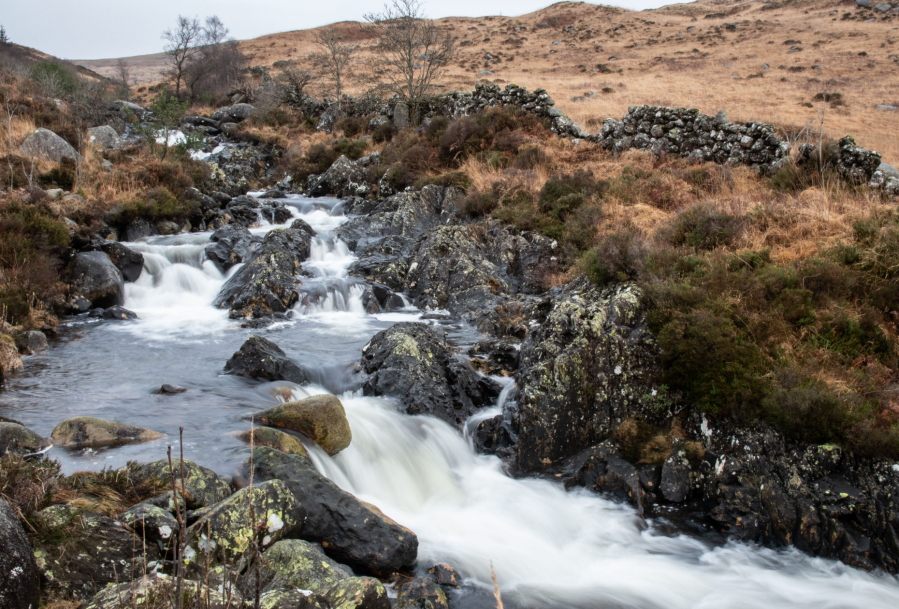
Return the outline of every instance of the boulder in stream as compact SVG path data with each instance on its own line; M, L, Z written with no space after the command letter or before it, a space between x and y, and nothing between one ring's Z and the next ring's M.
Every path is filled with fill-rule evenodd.
M124 304L124 279L122 274L106 253L97 251L76 253L69 268L70 281L70 298L79 296L90 302L92 306L105 308Z
M406 581L399 587L396 601L393 607L397 609L417 609L423 607L430 609L450 609L446 594L433 575L427 575Z
M121 272L125 281L134 282L139 278L142 272L144 259L142 254L118 242L112 241L106 241L101 244L100 249L109 257L112 262Z
M271 381L284 380L298 384L309 383L309 375L292 360L274 343L262 337L253 335L232 356L225 365L225 373L250 378Z
M273 408L251 415L254 421L263 425L288 429L300 433L314 441L332 457L350 445L352 439L352 435L343 405L334 395L323 394L281 404Z
M306 451L301 441L297 438L280 430L269 427L255 427L251 430L248 430L237 435L238 439L254 446L262 447L263 446L270 447L285 453L290 454L307 457Z
M206 257L213 262L220 271L225 272L235 265L246 261L251 246L254 242L253 236L247 228L238 224L229 224L215 231L209 239L213 242L205 248Z
M16 422L6 421L0 421L0 456L8 454L17 454L21 455L37 453L51 446L50 440L42 437L31 430Z
M0 497L0 546L3 550L0 554L0 607L7 609L38 609L40 598L40 578L30 541L14 512L4 500Z
M55 444L67 448L110 446L127 443L150 441L165 437L161 433L144 428L84 416L70 418L58 424L54 429L51 436Z

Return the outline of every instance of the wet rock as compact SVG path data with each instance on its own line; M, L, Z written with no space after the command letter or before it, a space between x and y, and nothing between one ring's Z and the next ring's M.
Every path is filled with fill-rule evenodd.
M330 605L325 597L315 594L311 594L301 590L274 590L260 595L260 609L331 609Z
M293 216L290 210L282 204L274 205L266 205L260 208L259 213L262 218L273 224L283 224L289 221Z
M274 343L264 338L253 335L232 356L225 365L225 373L251 378L272 381L284 380L295 383L301 384L309 382L308 374L293 361Z
M144 259L142 254L118 242L112 241L105 241L100 247L101 251L107 255L111 261L122 274L125 281L134 282L139 278L142 272Z
M254 259L240 268L224 285L213 304L218 307L229 307L232 317L256 318L274 313L285 313L298 301L298 274L302 268L301 264L309 257L311 237L304 231L291 228L274 230L266 235Z
M254 452L252 465L255 480L283 480L306 510L308 516L301 536L305 540L320 543L327 555L359 572L386 576L414 564L417 556L418 540L414 533L385 516L374 506L363 502L340 488L317 472L310 462L299 456L285 454L270 448L257 448ZM240 474L243 479L249 479L250 463L244 462Z
M0 456L8 454L17 454L21 455L32 454L39 452L51 446L51 442L47 439L40 436L34 432L20 424L15 422L5 422L0 422Z
M99 316L108 320L133 320L138 318L137 314L120 306L113 306L102 310Z
M218 191L234 197L242 195L257 186L274 165L276 157L271 146L242 143L226 147L220 151L209 156L205 161L213 167L213 174L209 184L210 190ZM238 128L235 123L222 123L219 127L224 133L230 133Z
M139 218L129 224L124 231L124 240L128 242L133 242L143 238L158 235L159 233L156 227L148 222L147 219Z
M42 332L37 330L31 330L20 333L16 337L16 344L22 353L31 354L46 350L49 346L46 335Z
M0 497L0 546L3 550L0 554L0 605L6 609L38 609L40 598L40 578L29 539L13 511L4 500Z
M223 556L226 561L239 558L254 541L262 548L269 548L279 540L300 534L306 515L304 507L284 483L278 480L272 480L238 491L220 503L216 504L187 530L193 534L191 545L195 553L194 561L200 566L204 558L203 537L206 533L215 544L217 558ZM250 519L251 512L255 520Z
M412 244L408 238L389 236L369 245L358 254L358 260L351 264L348 271L353 275L363 277L370 281L375 280L379 282L392 292L403 290L411 256ZM383 306L379 298L379 306Z
M124 280L122 274L112 262L108 255L102 252L81 252L74 255L69 271L71 296L80 296L90 302L92 306L104 308L124 304Z
M247 228L238 224L229 224L215 231L209 239L213 242L205 248L205 253L208 259L212 261L220 271L225 272L235 265L246 261L248 257L248 252L254 242L253 236Z
M301 219L296 219L291 224L290 228L294 230L299 230L306 233L311 237L317 236L314 230L305 220Z
M564 287L548 293L553 306L545 320L527 338L521 349L521 358L517 379L520 413L516 463L524 471L533 471L601 442L628 417L644 413L646 397L658 373L656 360L657 346L647 329L639 290L633 285L624 284L601 290L582 277Z
M19 155L28 158L43 158L58 163L65 159L81 160L81 155L66 141L55 133L47 129L39 128L27 137L19 148Z
M59 423L54 429L51 436L55 444L67 448L77 448L89 446L111 446L125 443L150 441L165 437L161 433L139 427L88 417L74 417Z
M690 473L691 469L684 452L683 447L680 441L675 441L672 454L665 462L662 467L660 488L662 496L668 501L675 503L680 503L688 497L690 490Z
M324 595L333 609L391 609L391 604L387 593L381 582L371 577L355 577L338 582L326 591Z
M353 577L351 570L329 558L324 554L320 545L297 539L284 539L274 544L264 552L260 568L258 586L263 593L278 590L303 590L322 595L331 587L340 582ZM252 565L238 581L238 586L248 596L254 595L257 584L255 569Z
M365 395L385 395L399 399L408 414L430 414L458 427L479 408L493 404L501 389L494 381L479 376L467 363L453 357L441 337L426 324L403 322L377 334L363 349L362 367L370 375L363 387Z
M121 608L138 609L159 609L160 599L167 599L175 595L178 585L174 579L165 574L155 574L141 577L137 576L131 581L109 585L93 596L83 609L117 609ZM202 609L237 609L244 605L242 598L230 591L224 591L213 586L208 587L199 581L183 580L180 588L184 597L188 599L202 599Z
M456 588L460 587L459 579L455 570L452 566L444 563L433 565L428 571L429 574L435 577L438 585Z
M118 516L119 521L129 526L141 539L145 539L147 543L156 544L163 552L172 547L179 528L178 520L168 511L157 506L143 502L133 506Z
M252 431L248 430L237 435L238 439L257 447L270 447L285 453L290 454L307 457L306 451L299 439L284 432L279 430L266 427L255 427Z
M252 418L256 422L263 425L288 429L302 434L314 441L332 457L350 445L352 436L344 408L339 399L332 395L317 395L305 399L283 403L271 409L253 414Z
M259 224L259 220L260 216L259 212L260 204L255 198L243 195L234 198L225 207L226 214L231 218L231 223L237 225L245 227L250 227Z
M509 340L495 339L478 342L468 351L469 355L483 358L485 362L484 368L477 368L486 374L507 376L509 372L517 371L520 357L519 346Z
M433 575L417 577L402 584L398 591L397 599L394 605L395 609L417 609L421 608L436 609L450 609L445 593Z
M187 504L190 509L197 509L217 504L231 495L231 486L213 471L186 459L182 462L174 459L175 479L179 488L183 485L187 492L188 498ZM159 478L167 483L172 480L172 471L166 459L138 465L134 475L153 476ZM171 490L170 491L146 501L174 513ZM184 471L184 477L183 482L181 476L182 466ZM179 491L179 502L182 497Z
M486 454L495 455L505 460L510 459L514 456L514 449L519 439L512 420L517 418L517 408L513 408L513 404L507 402L502 413L491 418L479 422L473 434L473 438L476 451L480 454Z
M332 195L337 196L351 194L348 190L354 191L360 185L365 183L365 171L342 154L323 175L316 177L311 177L306 187L306 195L312 197L318 197Z
M186 392L187 388L181 386L169 384L163 384L157 392L161 394L172 395Z
M156 223L157 232L161 235L174 235L178 234L181 230L180 226L176 223L171 221L163 220Z
M638 514L642 515L649 499L642 487L639 475L635 467L620 457L610 445L604 444L586 450L570 460L566 467L575 473L565 480L566 489L578 484L594 491L626 502L635 508Z

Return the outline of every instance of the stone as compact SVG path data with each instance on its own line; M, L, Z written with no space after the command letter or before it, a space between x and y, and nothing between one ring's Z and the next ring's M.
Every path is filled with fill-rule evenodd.
M333 609L391 609L391 603L385 588L380 581L371 577L355 577L338 582L328 589L324 594Z
M179 526L177 519L168 511L160 507L148 503L142 502L131 507L117 517L119 521L129 526L141 539L158 546L164 551L170 548L176 539Z
M0 497L0 548L4 548L0 555L0 605L5 609L37 609L40 601L40 578L29 539L14 512L4 500Z
M189 496L188 505L189 509L197 509L210 506L218 503L231 495L231 486L212 471L189 460L185 459L183 463L179 460L173 460L175 467L175 479L179 487L183 484ZM172 479L172 472L167 459L138 465L134 475L154 476L168 482ZM173 513L174 507L172 501L172 493L169 491L146 501ZM184 479L180 479L183 465ZM181 496L179 492L179 502Z
M890 11L892 8L891 4L887 3L881 3L874 6L874 10L876 10L880 12L885 12L883 13Z
M103 319L112 320L133 320L138 318L137 314L120 306L113 306L103 310L101 315Z
M891 165L881 161L881 163L876 170L879 171L885 175L888 178L892 177L893 178L899 179L899 169Z
M306 195L312 197L331 196L340 196L349 194L346 189L355 183L365 183L365 173L363 169L351 161L342 154L329 168L326 172L316 177L311 177L306 186Z
M301 441L297 438L280 430L267 427L255 427L251 430L248 430L237 435L238 439L254 446L263 447L261 446L270 447L285 453L303 457L307 457L306 451Z
M857 6L866 8L870 8L873 4L872 0L856 0Z
M181 386L169 384L163 384L157 392L161 394L172 395L186 392L187 388Z
M116 149L122 145L122 141L115 129L108 125L93 127L87 130L89 141L96 146L109 149Z
M325 597L315 594L310 594L302 590L274 590L260 595L260 609L331 609L330 604Z
M90 302L92 306L104 308L124 304L124 279L121 273L113 263L108 255L102 252L79 252L74 256L69 269L71 296L80 296Z
M18 423L8 422L0 422L0 456L8 454L13 454L24 455L38 453L51 446L51 442L47 439L42 437L31 430Z
M620 457L606 442L596 447L587 449L572 460L576 469L574 476L565 482L567 487L576 484L591 490L628 503L642 516L649 502L649 498L643 490L640 477L635 467Z
M106 105L107 109L114 111L118 111L122 116L127 117L130 115L142 118L147 112L147 110L138 105L128 101L122 100L116 100Z
M156 227L158 234L163 235L174 235L180 233L180 227L177 223L170 221L163 220L156 223Z
M299 384L303 384L309 382L308 374L292 360L274 343L264 338L253 335L232 356L225 365L225 373L250 378L271 381L283 380Z
M404 102L399 102L395 104L393 111L393 120L394 126L401 130L409 128L411 125L409 108Z
M125 281L132 282L136 281L140 276L142 272L144 259L142 254L118 242L112 241L104 241L100 247L101 251L105 253L116 267L120 270Z
M449 609L449 604L445 593L434 576L429 575L421 577L417 577L405 582L399 587L395 609L418 609L424 607L431 609Z
M17 343L21 343L20 349L24 348L26 353L34 353L46 350L49 346L47 338L43 332L36 330L31 330L23 332L17 336Z
M155 573L118 584L114 583L109 584L90 599L81 609L159 609L159 599L168 599L179 588L173 577L159 573ZM188 599L202 599L202 609L237 609L244 605L243 599L229 590L225 591L214 586L207 586L200 582L187 579L183 581L180 588L184 597Z
M876 110L888 111L894 111L899 110L899 107L892 105L882 104L876 105Z
M213 243L205 247L205 253L208 259L212 261L220 271L225 272L235 265L244 262L251 256L250 249L254 242L253 236L246 227L235 224L229 224L215 231L209 238Z
M432 566L427 572L436 578L436 582L441 586L456 588L460 588L459 578L454 568L448 564L442 563Z
M80 160L82 157L69 143L55 133L47 129L40 128L28 136L19 148L19 154L25 157L45 158L58 163L65 159Z
M326 556L320 545L297 539L284 539L275 543L264 552L260 567L258 585L262 593L278 590L290 590L299 589L322 595L335 584L354 577L351 570ZM251 566L238 581L239 588L248 596L253 596L257 585L255 567Z
M453 357L443 339L429 326L423 323L401 322L375 335L363 349L362 366L365 372L370 375L363 386L364 395L389 396L398 399L408 414L431 414L454 426L462 426L466 420L480 408L494 404L500 390L494 382L477 374L468 364Z
M387 576L415 564L419 542L413 532L390 519L374 506L361 501L321 475L307 459L265 447L254 450L252 462L254 481L282 480L306 510L307 518L301 537L308 541L320 543L329 557L362 573ZM249 479L251 463L247 461L242 465L239 475L244 480Z
M660 490L664 499L673 503L683 502L688 496L690 491L690 466L686 458L680 441L675 441L672 455L666 460L662 467Z
M159 233L158 229L143 218L138 218L132 222L125 228L124 235L126 242L133 242L143 238L158 235Z
M350 445L352 436L344 408L339 399L332 395L322 394L300 400L283 403L271 409L251 415L254 422L262 425L287 429L300 433L314 441L332 457Z
M164 437L161 433L139 427L83 416L67 419L58 424L51 433L51 437L57 445L71 449L85 447L112 446L126 443L152 441Z

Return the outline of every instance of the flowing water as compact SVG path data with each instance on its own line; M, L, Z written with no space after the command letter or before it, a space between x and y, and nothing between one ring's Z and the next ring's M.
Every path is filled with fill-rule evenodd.
M168 444L177 444L178 428L183 425L185 456L228 476L247 455L248 448L232 436L248 427L242 415L277 404L276 389L289 386L297 398L328 391L342 397L353 433L352 445L332 459L314 445L307 446L318 471L418 533L420 568L444 561L466 575L466 585L454 600L459 608L492 607L491 567L495 570L506 607L638 608L899 608L899 582L893 577L862 572L833 561L811 558L795 550L774 551L740 543L721 543L718 537L679 533L663 520L643 522L630 508L582 490L569 492L547 480L516 480L506 476L497 458L475 454L467 435L432 417L403 415L390 399L362 397L355 368L363 347L374 334L399 321L418 320L439 324L452 342L465 347L479 337L470 327L442 315L425 314L412 308L391 314L366 315L359 300L363 289L346 272L354 256L332 233L344 219L337 199L289 199L294 216L303 218L318 232L305 268L316 276L303 279L303 292L290 320L261 330L244 329L210 304L227 278L204 258L209 233L159 237L131 245L146 256L140 280L126 287L126 307L138 313L138 322L117 322L80 318L65 324L48 352L27 358L25 371L13 377L0 397L0 414L17 419L46 437L61 419L83 414L151 428L168 434L163 440L94 451L50 450L68 472L164 458ZM221 373L225 362L252 332L270 338L312 373L315 383L301 388L287 383L259 383ZM466 429L497 412L512 388L508 379L498 379L507 385L496 406L476 414ZM180 384L189 390L173 396L154 393L163 383ZM262 235L273 227L263 226L251 230Z

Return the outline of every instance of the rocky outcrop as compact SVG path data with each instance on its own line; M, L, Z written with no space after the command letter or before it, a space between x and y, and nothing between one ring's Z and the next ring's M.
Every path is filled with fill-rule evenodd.
M245 462L240 472L242 479L248 479L251 465L255 481L282 480L306 510L307 518L302 534L303 539L321 544L326 554L335 560L351 567L357 572L386 576L414 564L417 556L418 540L414 533L390 519L374 507L361 501L318 473L306 459L293 455L287 455L270 448L258 448L254 451L252 463Z
M245 377L270 381L284 380L295 383L301 384L309 382L308 374L292 360L274 343L264 338L255 335L250 337L228 361L225 366L225 373Z
M283 590L303 590L318 594L324 593L334 585L353 576L351 570L326 556L320 545L297 539L286 539L277 542L264 552L258 580L258 586L262 593ZM245 595L254 594L257 586L256 570L251 568L238 580L238 585Z
M640 293L636 286L625 284L602 290L582 278L563 288L551 291L549 295L553 305L546 318L527 338L521 349L519 370L517 375L519 418L516 463L522 471L533 471L594 445L606 438L628 417L641 413L658 372L655 341L646 328Z
M37 609L40 601L40 578L29 539L13 511L4 500L0 497L0 548L4 548L0 555L0 605L5 609Z
M620 457L612 444L607 441L599 446L587 449L563 462L559 468L561 477L567 490L577 485L630 504L641 517L646 509L652 503L654 496L648 494L645 490L639 473L635 466Z
M83 609L119 609L119 607L137 609L158 609L160 600L174 597L179 589L185 599L202 599L203 609L236 609L243 606L243 599L231 589L227 591L192 580L185 580L178 584L173 577L160 573L144 576L137 574L132 581L108 585L89 600Z
M323 394L296 401L287 402L270 409L250 415L256 423L272 427L284 428L300 433L314 441L332 457L350 445L352 436L344 408L339 399L332 395Z
M273 168L277 159L270 147L264 146L256 146L245 143L240 143L227 147L207 157L206 162L212 166L212 177L210 183L211 189L222 192L234 197L244 194L259 184L260 180ZM224 123L219 126L223 131L227 131Z
M212 261L220 271L225 272L235 265L246 261L251 257L248 253L252 245L257 242L247 228L238 224L229 224L215 231L210 237L212 243L205 248L205 253L208 259Z
M17 422L5 421L0 421L0 456L8 454L15 454L22 455L38 453L51 446L50 440L44 438Z
M70 286L70 298L74 299L80 297L89 302L92 306L104 308L124 304L124 279L121 272L113 263L108 255L102 252L80 252L75 255L69 268Z
M237 435L237 438L253 446L264 447L270 447L285 453L296 455L303 457L307 457L306 450L299 439L282 431L268 427L255 427L251 430L248 430Z
M71 449L84 447L113 446L127 443L151 441L165 437L161 433L139 427L83 416L68 419L58 424L54 429L51 436L56 445Z
M369 375L362 389L366 395L381 395L398 398L408 414L431 414L455 426L459 426L480 408L494 403L501 389L491 380L477 375L468 363L453 357L443 338L426 324L403 322L375 335L363 349L362 367Z
M311 197L318 197L331 195L340 197L351 196L359 193L359 188L365 188L365 173L364 169L348 159L345 155L341 155L324 174L317 176L310 176L307 182L305 193Z
M104 241L100 247L101 251L107 255L115 267L119 269L125 281L134 282L139 278L142 272L144 259L142 254L118 242L112 241Z
M297 289L300 283L297 276L301 270L301 264L308 258L310 250L310 237L305 231L291 228L274 230L266 235L254 259L240 268L224 285L213 304L218 307L229 307L232 318L261 318L288 311L296 302L299 296Z
M28 136L19 148L19 154L25 157L45 158L58 163L65 159L80 160L82 157L69 143L55 133L47 129L40 128Z

